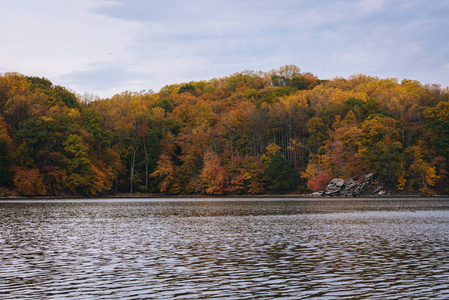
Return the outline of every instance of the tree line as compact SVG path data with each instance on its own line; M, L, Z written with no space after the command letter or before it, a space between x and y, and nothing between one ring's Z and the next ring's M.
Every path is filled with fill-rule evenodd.
M363 75L323 80L290 64L268 72L244 71L220 78L164 86L160 91L125 92L106 99L82 97L43 78L26 76L16 73L7 73L0 76L0 195L19 195L90 196L123 193L199 194L221 195L228 194L299 193L322 190L333 177L361 179L364 174L373 173L376 181L394 193L449 194L449 90L438 85L425 85L413 80L384 79Z

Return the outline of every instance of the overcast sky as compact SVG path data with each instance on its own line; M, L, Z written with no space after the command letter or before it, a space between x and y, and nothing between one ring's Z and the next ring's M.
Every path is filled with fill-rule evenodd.
M322 79L362 74L388 78L392 77L414 79L423 83L437 83L444 87L449 85L449 1L443 0L212 0L6 0L0 0L0 73L13 72L48 78L55 84L62 85L81 94L88 92L105 98L124 91L158 90L165 85L226 76L243 70L268 71L289 64L297 65L304 72L310 72Z

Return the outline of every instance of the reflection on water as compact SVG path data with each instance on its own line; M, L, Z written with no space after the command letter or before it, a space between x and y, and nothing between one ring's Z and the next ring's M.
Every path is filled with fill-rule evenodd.
M112 200L64 201L0 202L0 299L170 299L177 298L208 299L212 298L243 299L283 297L287 299L316 298L449 298L449 199L420 199L304 200L282 199L246 200L241 199L163 200Z

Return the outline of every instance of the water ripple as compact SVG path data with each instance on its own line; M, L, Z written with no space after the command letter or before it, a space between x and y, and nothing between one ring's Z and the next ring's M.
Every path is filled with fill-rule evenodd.
M207 299L214 298L233 299L276 298L293 299L318 298L420 299L449 297L449 213L447 201L431 202L430 208L413 212L393 201L375 203L327 201L235 201L101 202L82 202L0 203L0 263L0 299ZM408 204L415 207L425 207L423 203L413 201Z

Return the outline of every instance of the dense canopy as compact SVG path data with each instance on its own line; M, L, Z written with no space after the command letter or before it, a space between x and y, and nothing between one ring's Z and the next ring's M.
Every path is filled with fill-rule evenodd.
M0 75L0 181L2 195L23 195L88 196L121 193L207 194L212 195L278 193L301 193L322 190L333 177L356 178L372 172L376 181L394 193L448 194L449 124L449 90L436 85L424 85L412 80L382 79L363 75L322 80L291 65L267 72L244 71L222 78L164 86L159 92L124 92L107 99L94 99L77 95L43 78L29 77L14 72Z

